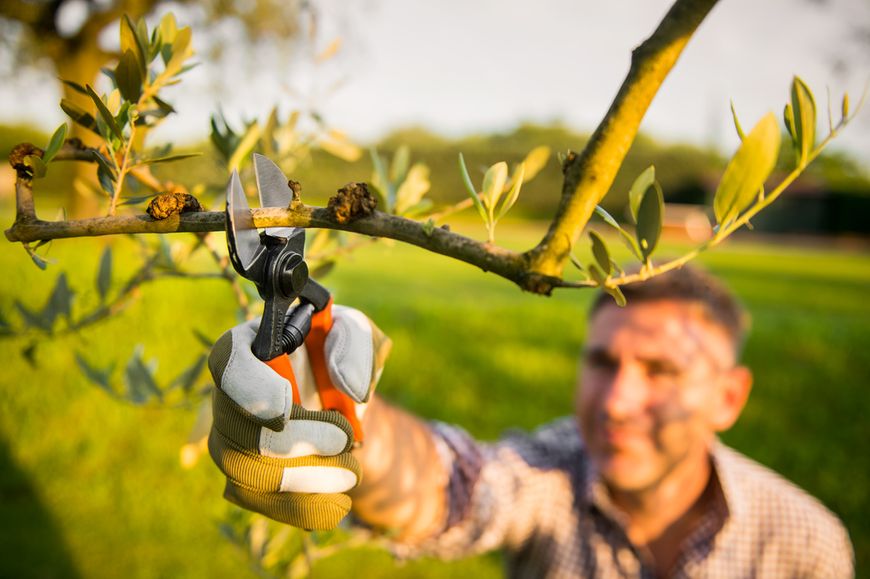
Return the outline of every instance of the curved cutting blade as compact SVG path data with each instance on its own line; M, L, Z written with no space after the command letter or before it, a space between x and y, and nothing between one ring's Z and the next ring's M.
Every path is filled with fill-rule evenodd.
M262 249L258 231L254 225L249 206L237 171L234 170L227 188L227 234L230 259L237 272L244 277L249 278L249 269Z
M288 179L277 165L264 155L254 153L253 157L256 181L260 200L261 208L274 207L285 208L289 206L293 198L293 191L290 187ZM290 236L295 228L279 227L266 228L266 233L273 236L286 238Z

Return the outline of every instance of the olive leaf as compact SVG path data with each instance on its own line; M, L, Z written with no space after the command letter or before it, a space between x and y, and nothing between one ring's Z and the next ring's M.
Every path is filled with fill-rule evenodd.
M794 118L795 140L798 157L798 165L803 166L806 162L815 145L816 117L816 104L812 93L808 87L799 77L795 76L793 80L791 92L791 104Z
M128 15L125 14L120 20L120 48L123 60L128 52L132 58L131 64L135 65L136 70L139 74L139 78L145 77L147 70L146 58L147 50L147 46L143 44L142 40L136 26Z
M89 113L79 106L68 99L62 99L60 105L61 109L76 123L83 127L88 129L96 133L98 129L95 118Z
M175 378L170 383L169 388L180 387L186 394L190 393L197 379L201 374L205 366L207 358L205 354L201 354L194 362L193 364L184 370Z
M115 69L115 76L118 88L125 100L136 103L142 95L142 82L143 76L138 64L136 55L131 50L127 50L122 55Z
M598 265L605 275L609 275L611 272L611 260L609 252L603 239L597 232L590 230L589 234L592 244L592 253Z
M116 391L111 387L110 380L115 368L115 363L112 363L103 369L90 364L80 352L76 352L74 356L77 364L86 378L114 397L118 396Z
M720 226L733 220L756 199L758 194L775 165L780 145L780 133L773 113L768 113L755 126L743 141L727 166L715 194L713 203L715 216Z
M525 177L525 164L521 163L515 170L510 182L511 182L510 189L505 197L503 197L495 218L496 221L501 219L513 206L516 202L520 193Z
M115 118L101 98L90 85L86 85L86 89L90 97L94 103L100 116L105 123L116 137L120 140L123 140L123 135L120 128L117 124Z
M100 297L100 301L104 302L111 286L112 268L112 252L111 247L107 246L103 251L100 260L97 276L95 281L97 290Z
M396 193L396 198L395 213L399 215L404 215L412 208L418 205L429 190L431 185L429 179L429 168L424 165L417 163L412 166L406 173Z
M642 255L635 239L626 231L619 224L605 209L600 206L596 206L594 210L596 214L604 220L604 222L616 230L619 234L621 239L626 246L638 259L642 259Z
M529 182L545 167L550 155L551 149L547 146L538 146L533 149L527 154L522 163L524 167L524 178L525 182Z
M644 262L648 262L651 255L656 247L661 233L664 210L664 202L661 188L654 181L654 186L647 189L641 200L638 208L636 237Z
M652 186L655 181L655 169L652 164L638 176L633 183L629 191L629 206L632 218L636 224L638 221L638 213L641 202L647 189Z
M738 118L733 100L730 103L730 107L735 128L739 138L741 141L745 138L745 134L742 128Z
M463 154L459 152L459 166L463 182L474 204L484 222L488 222L488 215L476 190L476 189L471 180L465 163Z
M402 183L406 178L410 162L410 148L406 145L401 145L394 153L391 165L389 178L392 183L397 184Z
M133 353L126 366L124 375L126 387L126 399L135 404L142 404L147 402L155 396L158 400L162 399L162 393L154 377L154 363L146 364L142 357L143 352L143 348L142 344L138 344Z
M238 142L229 159L227 164L227 168L230 172L239 169L241 165L249 159L260 137L260 127L257 122L253 122L247 128L245 133Z
M480 198L489 215L491 221L496 204L503 193L507 179L508 173L507 163L502 161L490 166L485 173Z
M44 152L42 159L43 163L48 164L56 155L64 143L67 132L67 127L66 123L62 123L54 132Z

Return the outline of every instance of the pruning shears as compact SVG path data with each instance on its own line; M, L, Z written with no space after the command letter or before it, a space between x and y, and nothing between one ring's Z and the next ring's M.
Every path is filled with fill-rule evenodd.
M325 340L332 326L332 297L327 289L309 277L308 267L304 259L305 230L297 227L270 227L260 232L255 226L238 172L233 170L227 189L226 226L229 255L234 269L243 277L253 282L265 303L262 319L252 346L253 354L291 383L294 404L301 404L298 385L288 355L305 343L323 409L338 411L351 423L355 442L362 442L362 433L353 400L334 386L327 370L325 355ZM254 154L254 166L260 207L288 207L294 194L288 179L274 162L261 154ZM298 305L290 311L291 305L298 300Z

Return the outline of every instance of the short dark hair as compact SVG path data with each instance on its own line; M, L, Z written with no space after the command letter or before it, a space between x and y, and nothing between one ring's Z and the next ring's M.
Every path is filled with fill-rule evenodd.
M695 303L702 306L709 320L726 330L737 352L741 350L749 325L750 317L731 290L719 279L697 266L685 265L678 268L643 281L624 285L621 289L627 301L627 307L634 303L668 300ZM589 320L605 305L614 303L612 297L600 291L590 306Z

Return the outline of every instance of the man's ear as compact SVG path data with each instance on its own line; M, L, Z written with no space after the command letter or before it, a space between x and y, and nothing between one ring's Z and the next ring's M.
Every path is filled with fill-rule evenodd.
M716 407L711 412L711 424L715 431L720 432L727 430L734 424L741 413L745 405L752 387L753 379L751 371L746 366L736 366L722 375L718 386Z

